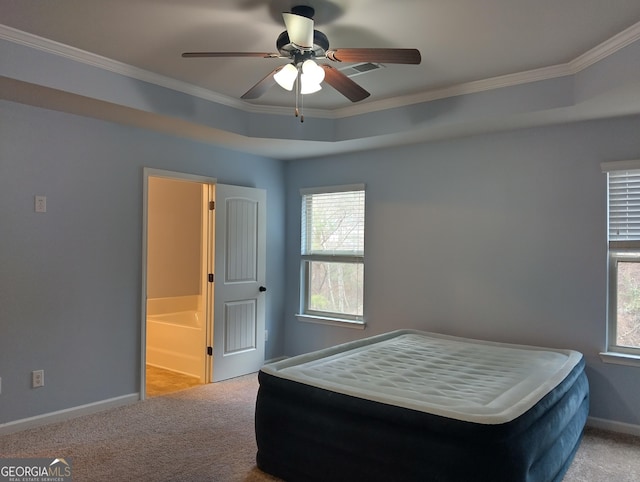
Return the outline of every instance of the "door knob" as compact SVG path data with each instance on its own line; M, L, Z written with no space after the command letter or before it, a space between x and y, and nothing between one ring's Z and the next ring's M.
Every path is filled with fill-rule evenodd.
M264 292L268 289L264 286L260 286L259 289L260 292Z

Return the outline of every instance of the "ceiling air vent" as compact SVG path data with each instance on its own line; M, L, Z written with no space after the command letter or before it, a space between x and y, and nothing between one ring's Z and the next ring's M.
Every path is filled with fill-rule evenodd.
M356 64L339 69L343 73L348 77L352 77L370 72L385 67L381 64L368 62L364 62L362 63Z

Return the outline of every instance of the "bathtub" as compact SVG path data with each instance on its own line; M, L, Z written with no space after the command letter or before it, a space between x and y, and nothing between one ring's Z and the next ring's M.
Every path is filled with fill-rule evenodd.
M152 314L147 316L146 362L150 365L197 377L202 378L204 370L204 360L206 345L203 318L202 312L195 310L189 310L180 312Z
M171 325L197 328L201 328L201 322L202 314L195 310L187 310L189 311L184 311L172 313L165 313L150 315L147 318L147 322L164 323Z

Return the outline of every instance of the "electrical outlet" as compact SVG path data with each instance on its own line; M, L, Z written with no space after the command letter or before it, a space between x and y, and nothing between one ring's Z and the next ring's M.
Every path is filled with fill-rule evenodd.
M35 198L35 212L44 213L45 213L47 209L46 200L46 196L40 196L36 195Z
M44 370L34 370L36 371L32 371L32 388L44 387Z

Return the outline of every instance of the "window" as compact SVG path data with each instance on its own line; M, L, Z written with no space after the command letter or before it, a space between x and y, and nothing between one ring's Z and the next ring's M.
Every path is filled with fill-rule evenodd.
M608 352L640 356L640 161L604 163L603 168L608 175L608 235L609 257L608 306Z
M321 322L346 321L362 325L364 321L363 305L364 279L364 233L365 193L363 184L328 188L302 190L301 255L301 316L314 318Z

